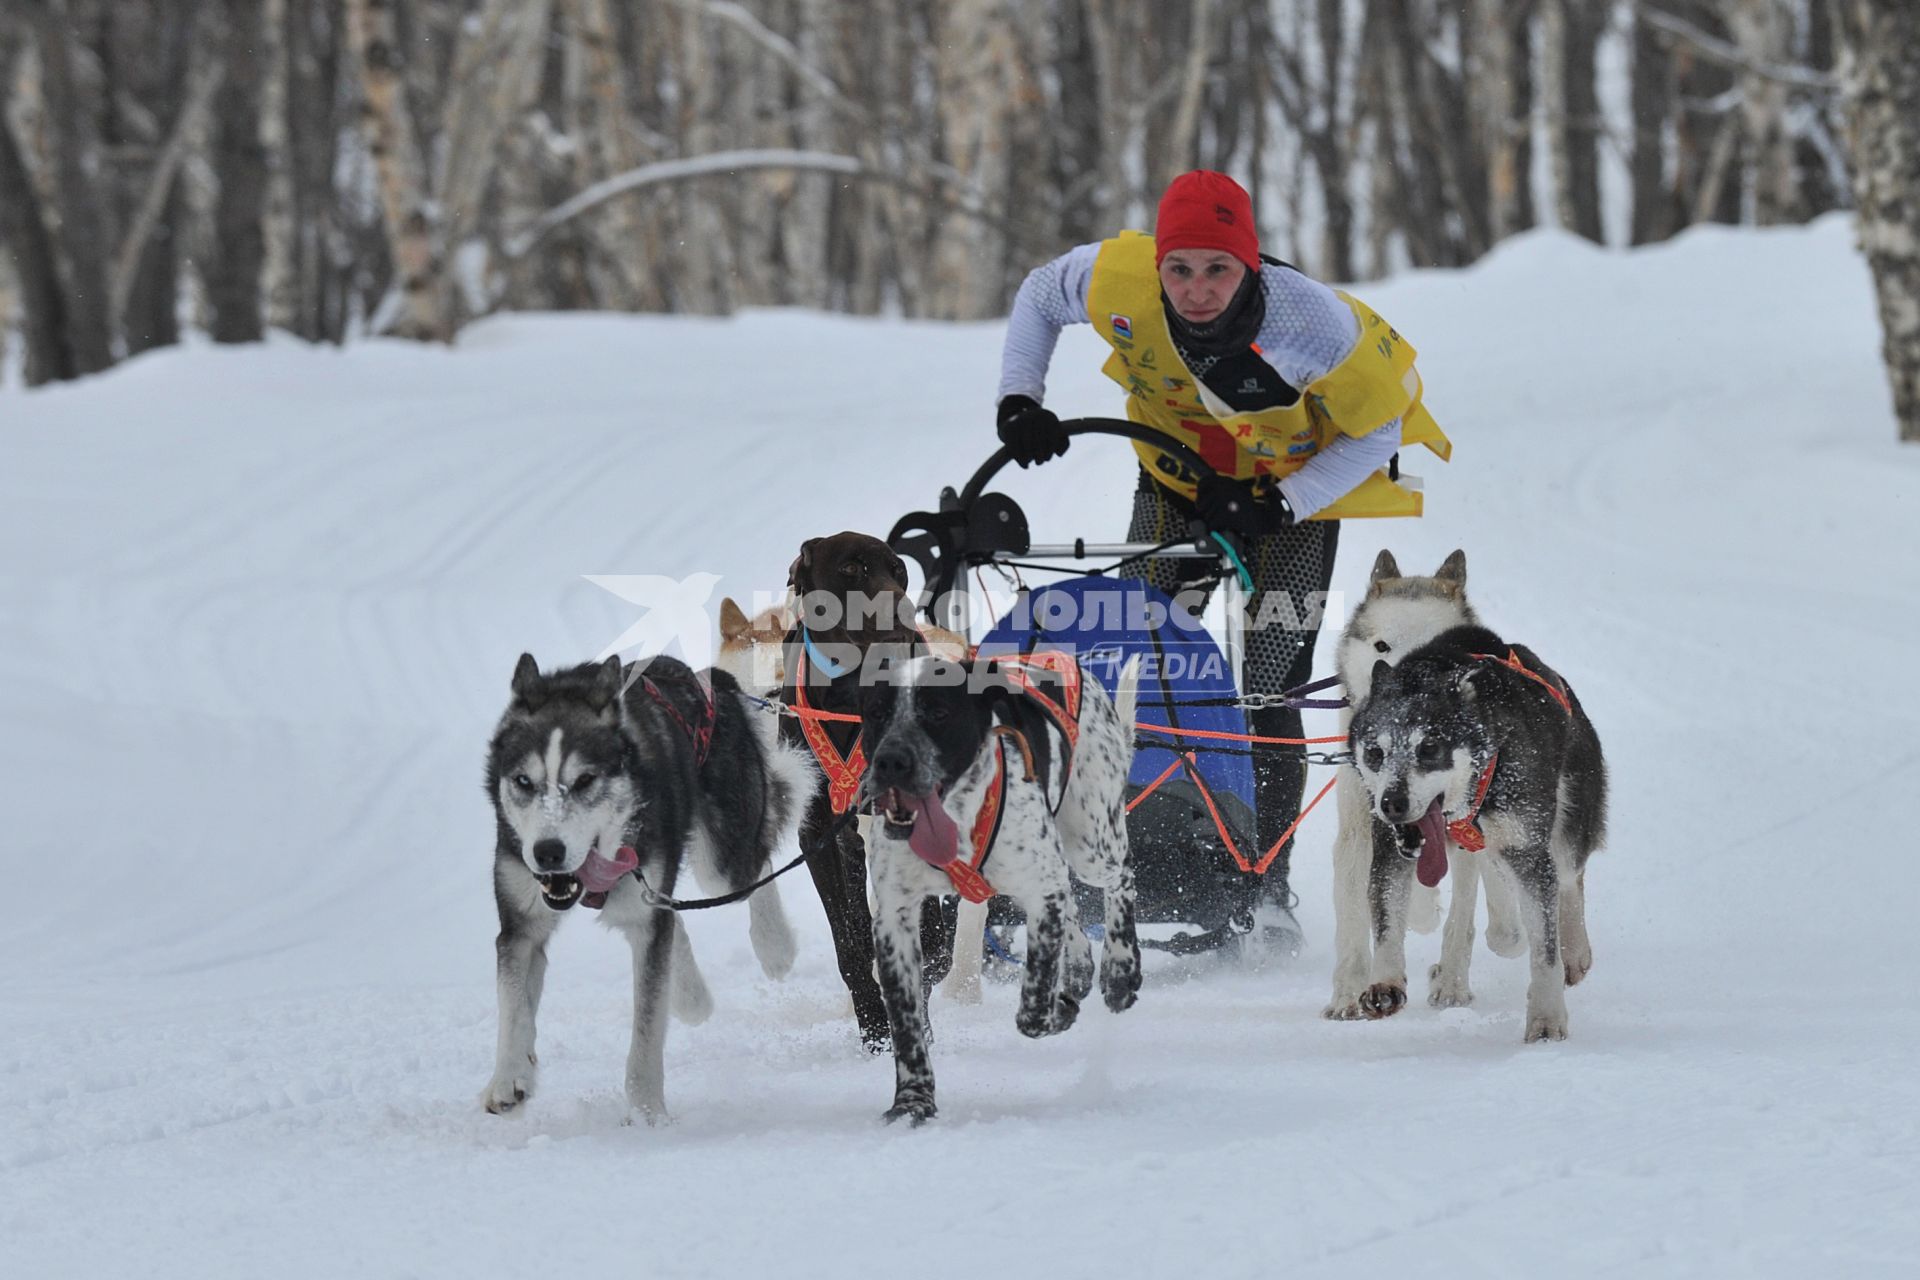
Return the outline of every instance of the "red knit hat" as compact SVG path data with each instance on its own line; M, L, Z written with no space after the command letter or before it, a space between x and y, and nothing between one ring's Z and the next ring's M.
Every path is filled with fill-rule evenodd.
M1254 272L1260 269L1257 235L1248 193L1234 179L1215 171L1195 170L1174 178L1159 203L1155 229L1156 267L1169 252L1188 249L1218 250L1230 253Z

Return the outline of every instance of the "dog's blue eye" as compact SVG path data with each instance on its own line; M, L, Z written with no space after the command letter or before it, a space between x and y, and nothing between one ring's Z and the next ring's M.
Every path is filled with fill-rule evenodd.
M524 773L515 776L512 780L515 786L522 792L530 793L535 790L534 782Z

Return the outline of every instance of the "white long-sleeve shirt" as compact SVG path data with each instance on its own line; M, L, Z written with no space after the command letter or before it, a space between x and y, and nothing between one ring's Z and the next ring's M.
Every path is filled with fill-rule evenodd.
M1288 267L1263 264L1260 277L1267 311L1257 339L1261 355L1291 386L1303 389L1329 372L1349 356L1360 335L1359 323L1346 303L1330 288ZM999 398L1018 393L1044 402L1046 375L1061 331L1067 324L1090 323L1087 300L1099 243L1081 245L1030 272L1016 296L1004 343ZM1278 485L1297 518L1304 519L1345 496L1392 457L1401 445L1401 422L1396 418L1363 437L1338 436Z

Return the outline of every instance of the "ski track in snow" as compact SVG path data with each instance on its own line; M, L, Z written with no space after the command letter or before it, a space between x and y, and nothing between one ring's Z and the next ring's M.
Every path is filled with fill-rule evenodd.
M1151 956L1141 1005L1118 1019L1093 1006L1068 1036L1029 1043L1012 1030L1013 987L990 983L981 1007L932 1004L942 1119L920 1132L880 1127L893 1068L859 1052L821 911L802 875L782 884L803 948L787 982L760 976L739 910L703 913L690 928L720 1008L706 1025L669 1032L667 1127L628 1126L620 1084L631 1008L624 943L575 920L557 937L540 1026L540 1091L518 1116L481 1114L496 1032L484 747L522 649L553 665L590 658L635 618L582 574L716 572L737 599L776 590L804 537L889 524L964 479L989 451L999 330L758 312L727 323L609 316L503 317L477 325L452 352L379 341L337 353L292 344L155 352L86 383L0 398L0 771L13 890L0 905L0 1254L17 1276L481 1276L590 1268L656 1276L975 1275L1040 1264L1065 1274L1906 1275L1918 1248L1920 1005L1904 985L1913 915L1906 803L1919 789L1920 566L1909 553L1920 453L1895 447L1869 287L1844 218L1795 231L1696 230L1657 250L1608 254L1551 233L1521 237L1470 271L1421 274L1359 290L1413 340L1456 461L1406 460L1428 483L1426 520L1347 525L1332 617L1344 618L1380 545L1420 572L1463 545L1482 615L1567 673L1599 727L1613 771L1612 837L1588 875L1596 969L1569 997L1571 1040L1522 1046L1525 965L1475 948L1472 1009L1435 1012L1423 1000L1438 934L1409 940L1410 1009L1382 1025L1322 1022L1331 969L1330 804L1307 820L1295 866L1308 953L1278 970ZM1038 541L1119 535L1133 481L1130 449L1083 440L1063 460L995 483L1027 505ZM1069 413L1118 411L1090 332L1064 338L1048 400Z

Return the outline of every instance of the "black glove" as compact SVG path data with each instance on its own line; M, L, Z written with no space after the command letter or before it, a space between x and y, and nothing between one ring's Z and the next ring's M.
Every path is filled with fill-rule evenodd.
M1199 481L1194 505L1197 514L1210 530L1256 536L1273 533L1293 523L1293 512L1278 488L1270 488L1265 497L1255 497L1251 482L1216 474Z
M1070 441L1057 416L1028 396L1016 394L1003 398L998 407L998 433L1000 441L1011 450L1012 459L1023 468L1065 454Z

